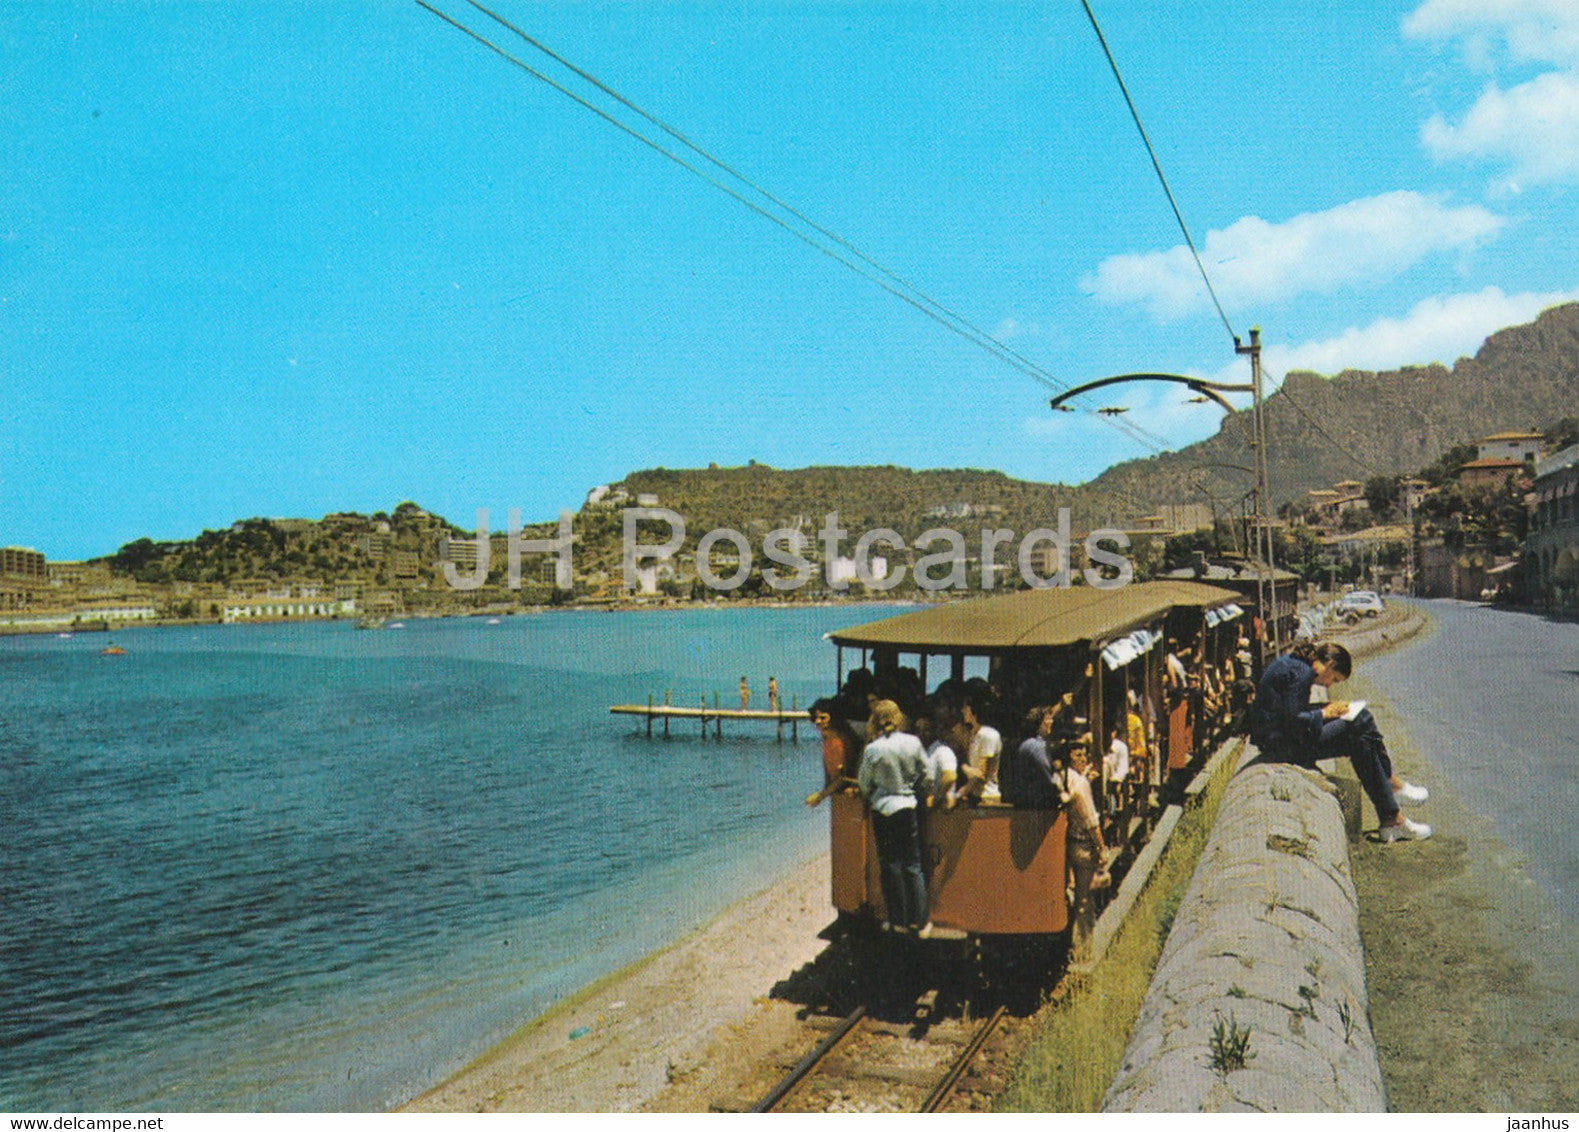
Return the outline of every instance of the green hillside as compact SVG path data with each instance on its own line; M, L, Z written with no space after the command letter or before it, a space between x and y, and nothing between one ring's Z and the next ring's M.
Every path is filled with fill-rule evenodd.
M743 533L756 548L775 527L797 527L812 538L833 510L846 531L845 554L860 534L887 526L910 542L930 527L949 527L971 535L986 527L1006 528L1021 536L1034 528L1054 526L1059 506L1072 508L1076 532L1099 526L1128 527L1164 506L1204 502L1190 484L1199 479L1218 499L1233 500L1249 486L1243 473L1194 470L1206 463L1249 463L1243 412L1226 418L1217 435L1179 451L1121 463L1080 487L1022 481L992 470L913 470L891 466L776 469L764 465L682 470L658 468L630 473L603 502L584 504L575 521L577 574L619 577L623 506L647 494L685 518L688 552L707 531L727 527ZM1331 378L1294 372L1266 404L1273 503L1304 501L1306 491L1343 480L1414 471L1434 462L1452 447L1508 427L1547 429L1579 407L1579 303L1547 310L1535 322L1493 334L1473 358L1378 373L1349 371ZM253 519L182 542L136 541L104 562L114 574L152 584L260 585L285 581L354 582L361 586L446 593L440 562L455 525L406 502L387 515L335 514L320 521ZM538 562L528 572L532 588L545 601L549 590ZM492 560L502 577L504 541L496 532ZM550 535L551 525L528 531L527 538ZM656 543L664 532L655 528L642 537Z

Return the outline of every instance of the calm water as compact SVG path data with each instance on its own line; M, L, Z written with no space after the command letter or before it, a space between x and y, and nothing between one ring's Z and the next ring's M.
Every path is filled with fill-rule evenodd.
M762 707L769 673L803 705L833 683L834 651L820 634L888 612L871 608L624 614L557 613L504 619L409 621L405 629L360 633L347 624L148 629L118 635L129 656L100 658L105 636L0 638L0 909L0 1110L370 1109L393 1104L441 1078L561 996L667 942L823 846L826 816L800 804L822 774L814 731L779 746L766 723L709 741L681 723L670 741L645 740L637 720L607 715L606 706L673 688L677 704L719 691L728 707L745 672Z

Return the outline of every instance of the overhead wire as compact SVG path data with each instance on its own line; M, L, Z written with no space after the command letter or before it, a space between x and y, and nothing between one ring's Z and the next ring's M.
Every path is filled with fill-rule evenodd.
M856 248L848 240L818 224L602 82L475 0L468 3L695 153L819 235L848 250L860 263L853 262L649 137L548 76L464 24L422 0L414 2L507 61L802 241L1018 371L1059 392L1069 386L1023 355ZM1172 447L1168 439L1132 422L1103 417L1105 423L1158 454ZM886 278L879 278L861 266L863 262Z
M1229 334L1237 342L1237 337L1212 284L1178 204L1164 174L1157 156L1113 55L1088 0L1080 0L1093 28L1149 156L1154 170L1217 312Z
M1097 37L1149 156L1155 172L1218 315L1237 348L1240 342L1221 303L1165 175L1111 50L1088 0L1080 0ZM1278 389L1290 405L1330 444L1359 467L1374 474L1375 468L1337 439L1294 399L1283 385Z

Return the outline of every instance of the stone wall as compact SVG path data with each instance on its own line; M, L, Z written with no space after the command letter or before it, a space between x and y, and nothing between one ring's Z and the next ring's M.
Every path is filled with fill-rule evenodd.
M1256 765L1240 771L1228 786L1210 839L1179 907L1121 1066L1104 1102L1104 1111L1385 1111L1385 1094L1370 1026L1355 888L1351 879L1344 822L1331 785L1320 774L1289 765Z

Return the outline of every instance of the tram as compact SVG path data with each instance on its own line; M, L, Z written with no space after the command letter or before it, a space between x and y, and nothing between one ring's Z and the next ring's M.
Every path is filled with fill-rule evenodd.
M827 633L837 649L838 685L846 686L846 653L856 651L877 688L906 684L928 690L982 675L998 695L1004 761L1023 738L1018 722L1031 706L1056 703L1068 694L1090 737L1096 767L1115 733L1125 736L1134 712L1145 732L1144 750L1131 751L1129 772L1123 781L1111 781L1106 769L1093 789L1108 845L1119 850L1112 871L1119 876L1148 838L1170 786L1204 759L1218 721L1201 705L1216 676L1245 655L1249 629L1241 594L1189 581L1156 581L1109 589L1089 587L1035 589L937 606ZM932 923L974 937L1054 934L1070 926L1066 894L1065 813L984 801L949 809L933 808L923 814L923 857ZM852 790L831 795L832 900L843 922L886 919L877 853L865 802Z

